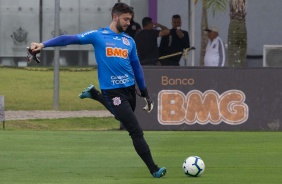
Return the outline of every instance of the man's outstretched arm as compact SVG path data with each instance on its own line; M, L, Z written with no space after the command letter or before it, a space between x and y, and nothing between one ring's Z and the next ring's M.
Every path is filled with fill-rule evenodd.
M42 43L40 43L32 42L30 48L32 51L33 52L38 52L42 49L46 47L50 47L63 46L74 44L81 44L81 43L77 35L63 35L56 37L46 41Z

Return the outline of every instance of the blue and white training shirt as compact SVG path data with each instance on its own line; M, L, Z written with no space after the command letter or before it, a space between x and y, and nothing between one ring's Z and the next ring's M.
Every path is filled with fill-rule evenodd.
M138 58L137 54L136 45L133 39L124 33L115 33L108 27L96 30L94 30L74 35L64 35L54 38L43 43L45 47L64 46L72 44L92 44L94 48L95 55L98 67L98 77L100 85L100 89L106 90L109 89L123 88L131 86L135 84L134 78L137 83L140 90L142 90L146 88L143 71Z

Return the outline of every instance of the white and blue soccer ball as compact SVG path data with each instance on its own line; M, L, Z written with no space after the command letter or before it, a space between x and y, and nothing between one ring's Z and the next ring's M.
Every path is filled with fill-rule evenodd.
M205 170L205 166L204 162L200 157L196 156L190 156L184 160L183 166L183 170L186 175L190 176L197 177L203 174L204 170Z

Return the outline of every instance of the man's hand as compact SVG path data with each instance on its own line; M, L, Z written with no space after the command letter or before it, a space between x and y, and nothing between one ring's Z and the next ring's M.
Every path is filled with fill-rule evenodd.
M153 109L153 102L149 96L148 94L148 96L144 98L146 105L146 106L142 109L148 112L149 114Z
M30 46L31 51L34 53L39 53L44 47L45 46L41 43L32 42Z
M180 27L177 27L176 32L179 38L181 39L185 36L184 35Z
M33 61L37 62L35 63L40 63L40 61L38 57L35 55L41 52L40 51L44 48L44 45L41 43L32 42L30 46L31 47L27 47L27 58L29 63Z
M142 109L148 112L149 114L153 109L153 105L154 103L150 97L148 93L147 89L143 89L145 90L140 90L141 94L141 97L143 97L145 101L146 104L144 108Z
M28 46L27 48L27 55L28 63L29 63L33 61L37 62L35 63L40 63L40 61L38 57L35 55L37 54L41 51L33 52Z

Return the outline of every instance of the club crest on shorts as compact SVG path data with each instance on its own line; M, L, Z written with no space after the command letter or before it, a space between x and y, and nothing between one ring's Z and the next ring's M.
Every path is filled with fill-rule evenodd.
M113 104L116 106L120 105L121 103L120 97L115 97L111 100L113 100Z
M122 40L125 45L130 46L130 42L129 41L126 37L122 37Z

